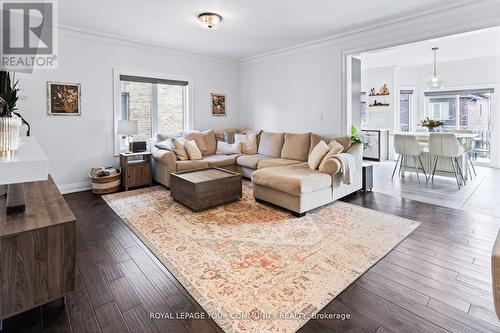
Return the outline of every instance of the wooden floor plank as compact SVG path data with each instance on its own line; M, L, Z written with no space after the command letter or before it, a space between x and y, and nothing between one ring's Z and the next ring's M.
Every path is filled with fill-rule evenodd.
M95 309L97 318L99 322L102 333L128 332L129 330L123 319L117 306L114 301L100 306Z
M122 313L137 307L141 305L141 302L133 289L130 285L126 278L122 277L107 284L111 292L118 307Z
M149 319L149 313L145 310L143 306L140 306L123 313L123 316L129 328L132 333L155 333L160 332L155 324L153 320Z

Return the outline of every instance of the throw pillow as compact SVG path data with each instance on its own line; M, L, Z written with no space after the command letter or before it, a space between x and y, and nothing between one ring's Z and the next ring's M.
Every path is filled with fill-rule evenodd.
M260 136L260 141L258 151L259 154L274 158L280 158L283 146L284 140L284 133L280 133L262 132Z
M217 145L217 141L215 132L212 130L208 130L201 132L202 137L203 136L207 149L204 155L212 155L216 153Z
M195 141L193 140L185 140L184 142L184 146L186 151L188 155L190 160L201 160L202 158L202 154Z
M326 155L323 158L320 164L319 165L319 171L323 172L324 170L324 166L326 162L329 158L342 152L344 148L341 144L334 140L328 144L328 147L329 145L330 149Z
M241 143L241 152L244 154L250 154L252 155L257 153L257 134L255 133L249 133L245 134L235 134L235 142L237 143Z
M172 140L172 138L168 138L166 139L155 143L155 146L156 148L170 151L174 151Z
M179 160L183 161L185 160L189 160L189 155L188 155L184 146L184 141L186 141L182 138L173 138L172 140L174 151L174 152Z
M237 143L230 144L222 141L218 141L217 144L217 149L216 154L221 155L241 154L241 145L239 142Z
M183 134L183 137L187 140L194 140L196 143L200 151L203 153L207 151L207 146L205 142L205 140L202 134L198 131L188 131Z
M320 141L314 148L308 158L308 163L309 167L313 170L317 169L323 158L330 150L331 149L324 141Z

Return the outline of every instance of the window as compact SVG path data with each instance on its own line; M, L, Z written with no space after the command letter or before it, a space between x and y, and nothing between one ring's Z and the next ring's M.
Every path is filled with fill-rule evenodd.
M186 98L188 85L187 81L168 80L144 77L121 75L119 76L120 96L120 104L117 117L124 120L138 120L139 132L132 137L134 141L146 141L154 136L158 133L175 133L180 132L186 129L187 120L187 107ZM117 142L119 138L115 142L115 147L120 147Z
M399 128L400 132L410 132L411 107L411 101L413 90L400 90L399 117Z
M427 115L432 119L437 119L443 121L445 131L451 131L465 129L471 130L475 133L480 135L474 141L474 150L473 155L475 159L483 162L488 163L490 159L491 132L490 131L491 122L490 115L491 112L490 107L491 95L495 89L471 89L469 90L445 91L434 91L424 93L427 100Z
M432 103L431 101L431 117L432 119L441 120L450 120L450 103L448 102L436 102Z

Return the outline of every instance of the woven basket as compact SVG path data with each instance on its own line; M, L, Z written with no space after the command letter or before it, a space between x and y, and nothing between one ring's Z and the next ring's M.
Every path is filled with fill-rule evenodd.
M119 190L121 185L121 173L120 171L116 174L108 176L98 177L97 175L98 169L93 167L89 173L89 177L91 178L92 182L92 192L96 194L106 194L115 192Z

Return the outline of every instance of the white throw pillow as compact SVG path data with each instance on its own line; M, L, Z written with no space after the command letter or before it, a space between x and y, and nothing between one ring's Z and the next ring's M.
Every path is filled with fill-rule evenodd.
M252 155L257 153L257 137L256 133L250 133L246 134L236 134L234 135L235 143L241 143L241 152L244 154L250 154Z
M324 141L320 141L314 148L311 152L308 158L308 163L309 167L313 170L317 169L323 158L330 150L331 149Z
M184 146L188 155L190 160L201 160L202 158L202 154L200 150L197 145L195 140L185 140L184 142Z
M216 154L226 155L237 154L241 154L241 145L239 142L231 144L222 141L218 141L217 144L217 149Z
M184 146L184 141L186 141L182 138L173 138L172 140L174 151L174 152L179 160L183 161L184 160L189 160L189 156Z

